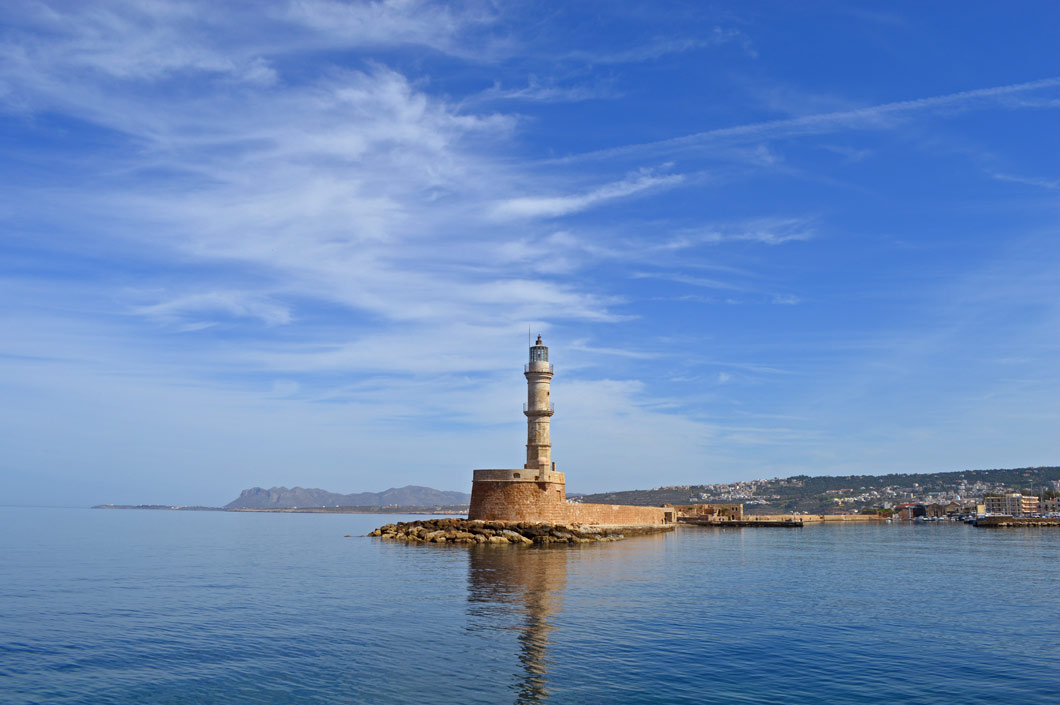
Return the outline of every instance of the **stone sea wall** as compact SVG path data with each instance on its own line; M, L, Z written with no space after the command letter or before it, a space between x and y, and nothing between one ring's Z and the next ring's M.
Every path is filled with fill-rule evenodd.
M1060 527L1060 518L1056 517L1015 517L1007 515L992 515L978 518L974 523L976 527L995 528L1028 527Z
M646 525L663 524L665 520L665 510L661 507L622 505L590 504L582 504L574 503L566 505L566 521L571 522L597 524L626 525Z

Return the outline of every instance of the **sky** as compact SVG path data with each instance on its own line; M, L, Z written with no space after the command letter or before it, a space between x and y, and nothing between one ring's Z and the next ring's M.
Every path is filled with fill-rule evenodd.
M553 456L573 493L791 476L941 471L1060 464L1060 5L1053 2L453 2L8 0L0 12L0 504L84 506L99 503L225 504L246 487L297 486L352 493L413 484L469 492L472 468L521 466L524 460L527 334L542 334L554 366Z

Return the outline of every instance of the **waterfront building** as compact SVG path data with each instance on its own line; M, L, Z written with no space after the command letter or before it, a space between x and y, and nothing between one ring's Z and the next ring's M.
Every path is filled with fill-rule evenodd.
M924 512L923 516L933 518L942 518L946 516L946 506L938 503L932 503L924 505Z
M1022 516L1039 513L1039 501L1037 497L1024 496L1020 493L1007 493L997 496L986 496L985 501L986 514L999 514L1013 516Z
M1038 514L1041 512L1040 505L1040 500L1036 497L1021 496L1021 514L1025 515L1030 514Z
M908 520L926 516L926 509L923 504L915 503L904 503L896 506L895 509L896 515L899 519Z
M678 516L688 516L708 518L716 520L741 521L744 517L744 504L703 504L677 505L673 507Z

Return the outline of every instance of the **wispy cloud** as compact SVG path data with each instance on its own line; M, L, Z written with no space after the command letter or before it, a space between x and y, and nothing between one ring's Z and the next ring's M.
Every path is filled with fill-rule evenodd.
M213 291L182 296L154 304L136 307L133 311L138 314L168 322L182 321L189 317L199 317L220 314L236 317L249 317L258 319L269 325L289 324L292 319L290 310L286 307L275 303L256 294L236 291ZM184 327L186 331L197 330L213 324L212 322L197 322Z
M594 356L601 355L627 358L640 360L657 358L661 356L659 353L636 350L620 347L591 345L587 339L580 339L569 342L568 349L590 354Z
M843 129L886 129L894 126L894 119L907 114L928 111L970 109L978 105L1004 105L1005 98L1060 86L1060 76L1035 81L964 91L924 98L890 102L867 107L752 123L704 131L673 138L587 152L565 158L565 160L618 156L644 152L662 153L681 148L705 145L720 141L788 137L811 134L821 134Z
M600 65L634 63L654 60L670 54L682 53L711 46L716 46L738 41L748 53L754 55L754 49L747 37L736 28L714 27L709 33L702 37L668 38L661 38L654 41L619 51L592 51L580 50L568 52L561 58Z
M558 196L521 197L508 199L494 206L492 214L499 219L544 218L566 215L591 208L606 202L634 195L647 190L676 185L685 178L680 174L657 176L647 173L637 175L599 187L588 192L574 195Z
M308 32L303 36L296 35L289 41L300 47L376 49L399 47L424 47L466 61L487 63L509 58L518 47L509 39L493 35L488 31L501 16L500 9L492 4L472 0L438 3L427 0L374 0L363 2L344 2L340 0L291 0L282 3L270 14L287 26L300 26Z
M607 99L618 97L619 93L608 83L573 85L562 85L555 82L542 82L535 76L531 76L525 86L517 88L504 88L498 81L489 89L480 93L468 102L475 103L496 100L522 101L542 103L579 102L588 100Z
M72 4L61 9L42 3L12 3L3 14L17 13L17 26L35 31L10 34L0 46L0 66L10 78L16 71L20 74L15 86L61 80L64 75L78 75L89 81L104 76L120 80L142 82L171 78L183 72L211 74L262 85L273 83L277 76L267 62L248 47L221 46L212 41L217 35L209 30L221 27L228 18L224 8L153 2L127 2L120 0L107 4Z
M997 180L1028 185L1050 190L1055 190L1060 189L1060 179L1051 179L1036 177L1030 177L1001 173L994 173L990 175Z
M775 245L808 240L815 236L813 225L814 220L810 218L759 218L735 223L719 224L697 229L685 229L659 246L664 249L677 250L686 249L705 244L715 244L727 242L752 242L769 245Z
M703 288L744 292L751 291L750 287L718 279L694 276L675 272L640 272L632 273L632 279L659 279Z

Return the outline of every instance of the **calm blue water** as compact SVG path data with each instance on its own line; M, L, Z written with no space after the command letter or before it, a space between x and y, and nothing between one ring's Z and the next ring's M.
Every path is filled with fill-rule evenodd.
M803 529L694 529L611 544L543 548L410 546L357 536L395 517L38 509L0 509L0 700L4 703L706 703L1055 702L1060 699L1060 530L982 530L959 524L810 527Z

